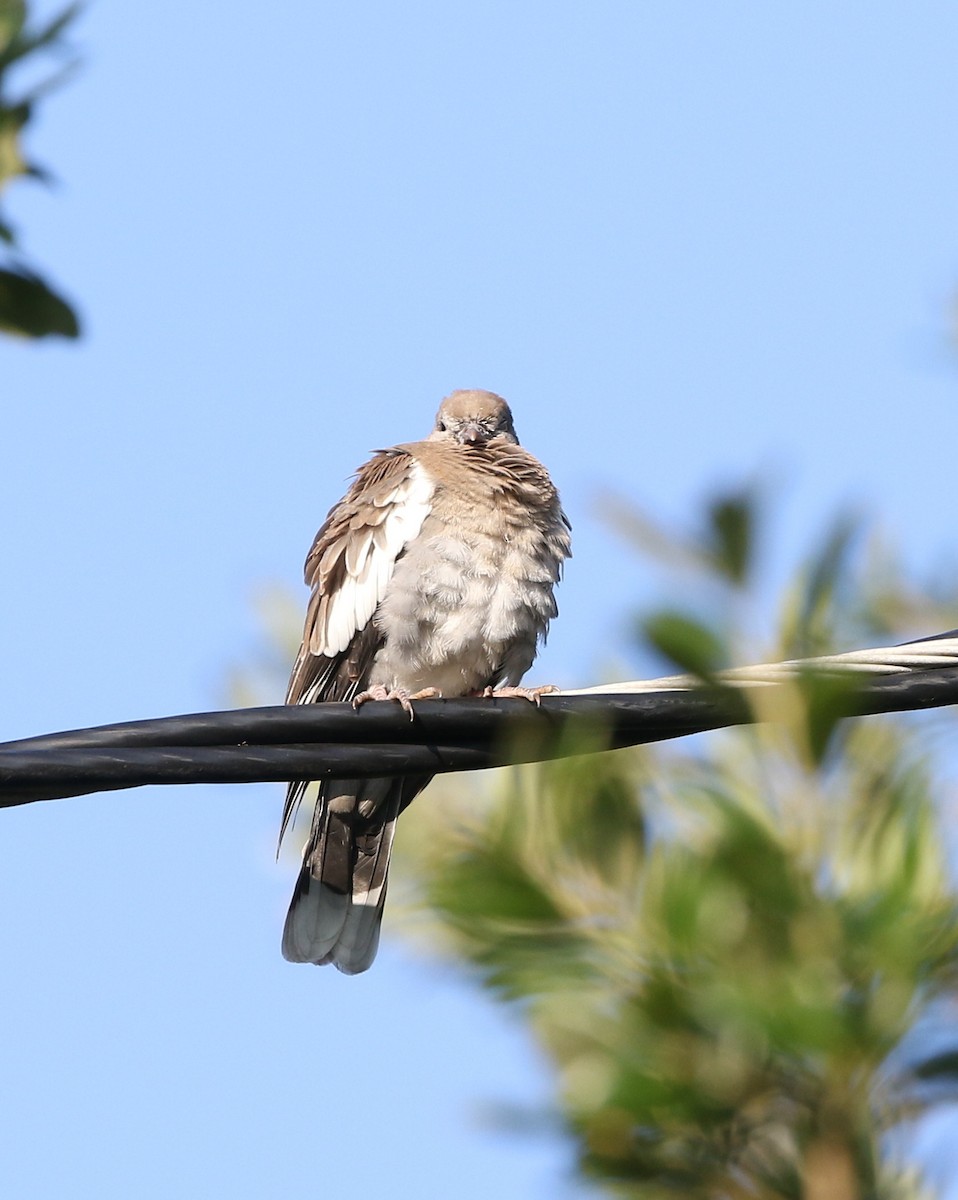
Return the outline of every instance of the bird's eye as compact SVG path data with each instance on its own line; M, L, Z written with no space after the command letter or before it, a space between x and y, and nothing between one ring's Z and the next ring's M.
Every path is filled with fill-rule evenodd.
M439 431L444 432L447 430L446 422L440 421L437 427Z

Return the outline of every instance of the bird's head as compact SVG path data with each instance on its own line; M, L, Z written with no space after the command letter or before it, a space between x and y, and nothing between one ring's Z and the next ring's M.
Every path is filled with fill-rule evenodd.
M480 448L492 443L517 444L511 411L505 400L491 392L479 390L457 390L446 397L439 408L434 429L429 438L434 441L452 441L468 448Z

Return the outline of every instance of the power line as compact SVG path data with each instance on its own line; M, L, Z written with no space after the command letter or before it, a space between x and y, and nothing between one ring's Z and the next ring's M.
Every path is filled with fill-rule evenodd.
M595 749L644 744L768 718L767 697L797 679L825 676L842 684L828 699L836 716L861 716L958 704L958 630L901 646L731 670L705 686L687 677L614 684L544 697L539 709L523 699L491 700L474 698L417 702L413 721L394 703L371 703L356 711L344 703L255 708L176 716L44 735L0 744L0 807L152 784L237 783L452 772L567 756ZM759 693L764 701L756 707L751 702Z

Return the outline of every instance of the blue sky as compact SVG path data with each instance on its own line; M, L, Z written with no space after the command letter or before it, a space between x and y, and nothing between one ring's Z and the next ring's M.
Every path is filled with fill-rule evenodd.
M596 495L615 488L678 523L716 486L758 472L780 486L769 550L773 575L809 545L824 514L854 503L885 527L919 573L956 560L952 447L958 434L951 320L958 273L958 9L951 3L682 4L659 2L306 3L208 5L100 0L76 28L83 73L44 105L29 146L62 180L55 192L21 182L7 203L28 250L79 302L87 332L79 345L0 343L4 468L0 478L2 737L220 706L227 672L256 651L255 592L268 581L296 586L316 526L369 450L424 434L440 398L455 386L491 387L512 401L521 440L551 468L575 527L575 552L537 679L585 686L620 654L630 612L660 595L655 571L627 553L596 516ZM2 1074L8 1098L0 1141L0 1176L10 1196L263 1196L358 1187L387 1196L546 1197L566 1194L568 1161L558 1141L504 1136L480 1119L489 1103L535 1105L548 1095L548 1076L516 1024L388 937L374 971L356 980L284 963L278 939L294 868L271 861L281 788L146 790L6 811L0 845Z

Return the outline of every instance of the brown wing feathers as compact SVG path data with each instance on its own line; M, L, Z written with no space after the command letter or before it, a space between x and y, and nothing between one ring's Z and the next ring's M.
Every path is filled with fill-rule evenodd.
M307 556L304 579L311 590L302 643L288 686L287 703L351 700L366 685L382 636L373 619L396 557L402 552L401 531L390 530L390 518L398 515L404 501L414 460L405 451L382 451L359 470L344 500L330 511ZM400 810L428 780L329 781L320 786L302 866L284 932L283 951L288 959L318 962L332 961L349 974L366 968L375 954L395 820ZM288 789L280 835L282 840L309 784L295 782Z

